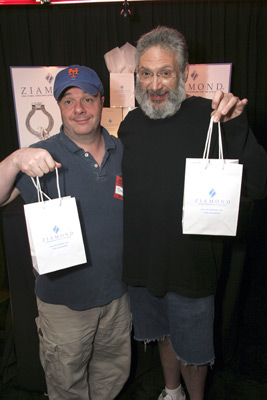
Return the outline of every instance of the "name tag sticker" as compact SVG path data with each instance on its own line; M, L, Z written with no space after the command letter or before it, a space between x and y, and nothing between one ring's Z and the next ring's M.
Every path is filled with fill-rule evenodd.
M121 176L117 176L116 179L115 189L114 196L116 198L123 200L123 181Z

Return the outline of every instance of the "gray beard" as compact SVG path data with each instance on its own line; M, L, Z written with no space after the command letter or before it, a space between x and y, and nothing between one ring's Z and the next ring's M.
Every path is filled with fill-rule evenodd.
M151 119L161 119L172 116L180 109L182 103L186 97L185 87L185 83L181 74L178 84L173 91L167 90L168 92L169 94L165 104L162 106L157 107L151 103L149 98L148 93L152 92L158 94L162 94L166 92L166 90L162 91L153 92L154 91L144 90L141 88L139 79L137 77L135 92L135 96L138 103L144 113Z

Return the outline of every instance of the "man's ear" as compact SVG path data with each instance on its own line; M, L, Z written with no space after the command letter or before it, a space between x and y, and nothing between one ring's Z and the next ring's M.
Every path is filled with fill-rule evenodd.
M183 75L184 79L184 82L186 82L188 78L189 72L189 65L187 62L185 68Z

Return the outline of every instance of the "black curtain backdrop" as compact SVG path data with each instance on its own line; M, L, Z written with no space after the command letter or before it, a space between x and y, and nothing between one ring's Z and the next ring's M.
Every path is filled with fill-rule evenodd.
M109 74L104 59L104 54L117 46L121 46L128 42L135 46L140 35L159 25L165 25L176 28L184 34L188 43L191 63L232 63L232 92L242 98L247 97L249 101L247 112L250 124L259 142L267 149L267 100L266 96L267 82L267 2L254 0L218 1L171 1L135 2L130 0L129 4L133 14L131 18L123 18L119 15L123 3L99 3L72 5L0 6L0 160L18 148L18 143L10 71L10 66L67 66L75 63L89 66L97 71L103 81L105 92L105 106L109 107ZM266 312L265 300L267 253L266 241L267 235L267 213L266 200L256 202L253 213L250 204L241 206L239 226L241 233L237 238L230 238L226 241L223 273L218 287L217 320L215 327L215 335L218 346L217 357L226 359L233 354L237 345L237 330L244 332L245 338L240 343L245 374L251 379L264 379L263 347L265 342L264 316ZM257 365L255 375L251 375ZM0 226L2 217L0 208Z
M1 96L0 119L0 160L19 147L18 144L9 66L65 66L75 63L89 66L96 70L103 80L105 91L105 106L109 107L109 74L104 61L104 53L127 42L135 45L140 35L159 25L165 25L176 28L182 32L187 39L190 54L189 63L212 63L229 62L233 63L232 78L232 92L242 98L246 97L250 100L247 110L249 121L260 143L267 149L266 123L267 119L266 109L267 105L266 93L267 83L266 65L267 55L267 1L179 1L129 2L133 14L131 18L120 17L122 2L67 5L5 6L0 6L0 68Z

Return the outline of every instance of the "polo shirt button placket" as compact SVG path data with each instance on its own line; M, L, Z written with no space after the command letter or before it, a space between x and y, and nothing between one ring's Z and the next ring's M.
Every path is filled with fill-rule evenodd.
M90 157L90 153L86 152L85 151L84 156L85 158L89 158ZM97 164L96 161L93 165L94 168L97 169L99 168L98 162Z

